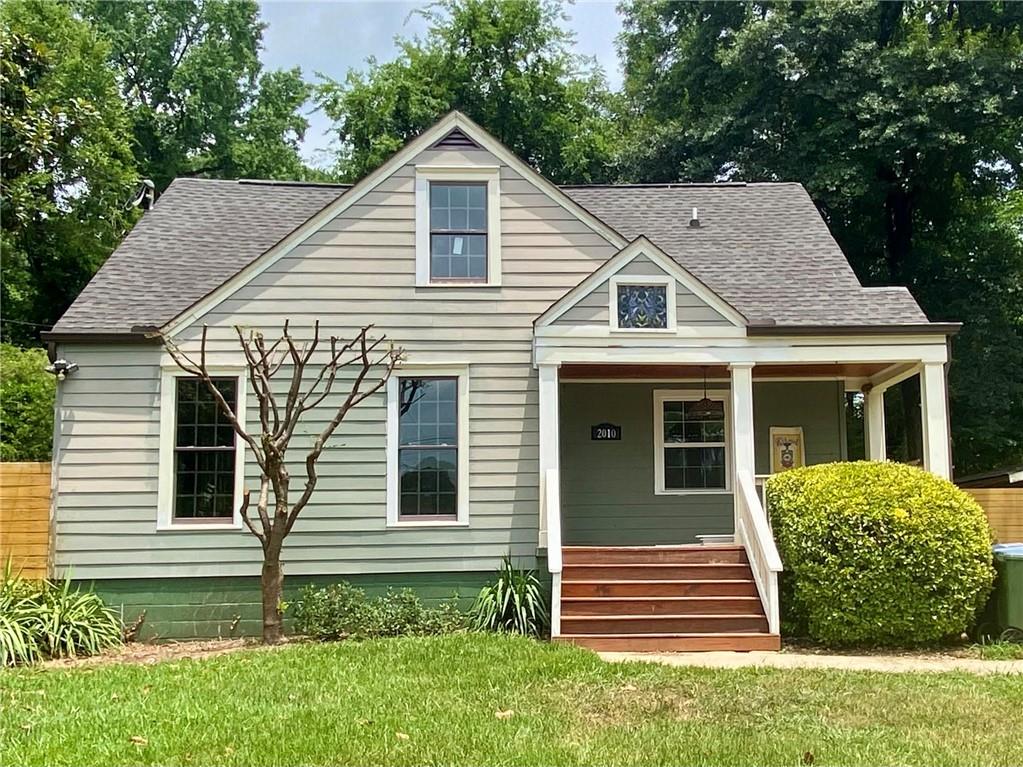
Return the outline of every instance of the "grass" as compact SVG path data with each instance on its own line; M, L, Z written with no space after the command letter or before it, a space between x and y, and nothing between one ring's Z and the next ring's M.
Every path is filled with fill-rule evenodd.
M1023 764L1023 678L1004 675L915 674L755 669L719 670L605 663L586 651L503 636L461 635L251 650L204 660L72 669L23 669L0 672L0 763L24 765L192 765L348 764L353 765L599 765L628 764L791 765L876 765L899 764L966 765Z
M997 640L973 645L971 648L978 658L985 660L1023 660L1023 642L1017 641L1010 641Z

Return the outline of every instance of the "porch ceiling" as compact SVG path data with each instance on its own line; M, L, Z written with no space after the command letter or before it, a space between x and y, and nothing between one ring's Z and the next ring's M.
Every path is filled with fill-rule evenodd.
M563 380L602 379L641 380L662 379L702 379L704 372L711 378L728 378L729 372L727 365L678 365L566 364L561 366L558 376ZM794 377L821 378L870 378L890 367L890 363L837 363L831 364L814 363L810 364L767 364L753 366L753 379L764 379Z

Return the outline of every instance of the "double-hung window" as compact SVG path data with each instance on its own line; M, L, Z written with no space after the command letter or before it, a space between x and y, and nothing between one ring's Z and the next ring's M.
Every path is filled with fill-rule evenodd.
M166 372L162 378L159 527L216 526L236 527L243 466L241 444L227 416L220 408L213 394L200 378ZM243 379L236 375L219 375L212 378L214 385L236 416L244 420L244 402Z
M487 191L485 182L472 183L430 181L430 282L458 281L486 283L487 279Z
M727 395L713 392L704 397L676 392L655 392L655 442L656 492L661 493L716 492L728 491L729 486L727 437L728 427L726 403Z
M501 217L500 172L498 166L457 166L417 165L415 185L416 209L416 286L448 288L469 287L495 287L501 285Z
M395 375L388 384L388 429L389 451L388 524L460 524L467 521L467 462L468 440L466 375L459 370L428 371L421 375Z

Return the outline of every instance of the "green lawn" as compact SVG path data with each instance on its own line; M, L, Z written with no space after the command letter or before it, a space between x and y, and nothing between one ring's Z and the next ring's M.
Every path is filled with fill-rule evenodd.
M588 652L508 637L453 636L245 651L206 660L59 670L0 671L0 764L95 765L148 764L177 765L363 764L420 765L801 764L809 751L815 765L925 764L930 765L1023 764L1023 681L1022 677L743 669L739 670L680 669L641 664L606 664Z

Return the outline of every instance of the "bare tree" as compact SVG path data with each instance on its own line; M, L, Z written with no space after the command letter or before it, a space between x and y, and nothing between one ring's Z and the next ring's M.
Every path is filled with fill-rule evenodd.
M260 543L263 551L261 582L264 643L275 644L284 639L280 605L283 597L283 571L281 563L282 544L313 494L318 480L316 465L327 442L352 408L382 388L402 358L402 351L384 343L385 338L369 339L370 326L363 327L351 340L330 336L328 359L309 367L321 341L318 320L315 324L311 342L297 344L285 320L282 335L269 345L261 332L234 327L246 362L248 380L258 405L258 430L249 431L240 421L215 384L207 366L207 326L203 328L198 356L186 353L174 339L164 336L161 341L177 365L185 372L202 380L239 437L247 444L260 470L259 492L255 505L259 520L250 519L250 489L244 491L240 511L243 522ZM346 394L339 387L337 404L329 404L330 418L305 455L305 484L297 499L291 503L291 479L286 456L297 427L303 416L324 403L333 391L340 371L352 371L353 378L345 377ZM287 385L274 390L274 378L279 375ZM306 378L307 367L314 374Z

